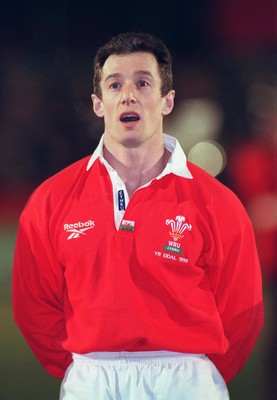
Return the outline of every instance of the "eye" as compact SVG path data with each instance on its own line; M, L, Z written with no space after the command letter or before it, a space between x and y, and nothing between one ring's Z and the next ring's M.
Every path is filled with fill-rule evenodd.
M112 82L109 86L109 88L115 90L120 88L121 86L119 82Z
M143 80L139 80L137 84L138 87L148 87L149 85L149 83L147 81Z

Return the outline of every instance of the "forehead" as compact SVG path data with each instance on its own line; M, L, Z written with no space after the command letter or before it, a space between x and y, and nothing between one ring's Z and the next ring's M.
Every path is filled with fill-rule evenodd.
M145 72L151 74L154 78L158 79L160 76L159 71L159 67L157 61L155 57L152 53L146 52L136 52L128 54L118 55L114 54L108 57L106 61L103 66L102 73L102 79L106 79L109 75L113 74L126 75L136 74L141 72Z

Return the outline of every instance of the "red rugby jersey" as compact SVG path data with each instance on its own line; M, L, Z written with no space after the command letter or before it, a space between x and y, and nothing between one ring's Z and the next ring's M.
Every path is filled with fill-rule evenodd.
M15 253L13 275L13 302L15 319L31 348L44 367L54 376L61 378L71 361L71 352L82 354L95 351L138 351L167 350L188 353L206 353L211 359L228 382L244 364L253 348L263 324L263 308L260 270L251 223L238 199L231 191L198 167L188 163L193 179L189 179L170 173L135 192L129 202L119 229L115 227L113 190L109 172L98 157L87 171L88 157L72 165L46 181L34 192L21 215Z

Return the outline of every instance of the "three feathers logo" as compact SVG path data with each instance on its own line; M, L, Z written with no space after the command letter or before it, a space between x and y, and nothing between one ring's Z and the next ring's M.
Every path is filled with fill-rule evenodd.
M190 231L192 229L192 225L185 222L186 218L184 216L180 216L180 215L175 217L175 220L171 219L167 219L166 221L166 225L170 225L171 229L171 230L169 233L175 242L176 241L183 238L184 237L183 232L186 230Z

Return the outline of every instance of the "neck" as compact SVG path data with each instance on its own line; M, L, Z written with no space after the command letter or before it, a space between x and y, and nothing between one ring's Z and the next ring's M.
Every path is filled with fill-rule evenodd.
M130 149L123 146L119 151L111 151L105 144L103 150L103 154L108 163L115 169L125 185L130 198L137 189L156 177L163 171L171 154L164 146L162 141L159 146L153 147L147 149L135 148Z

